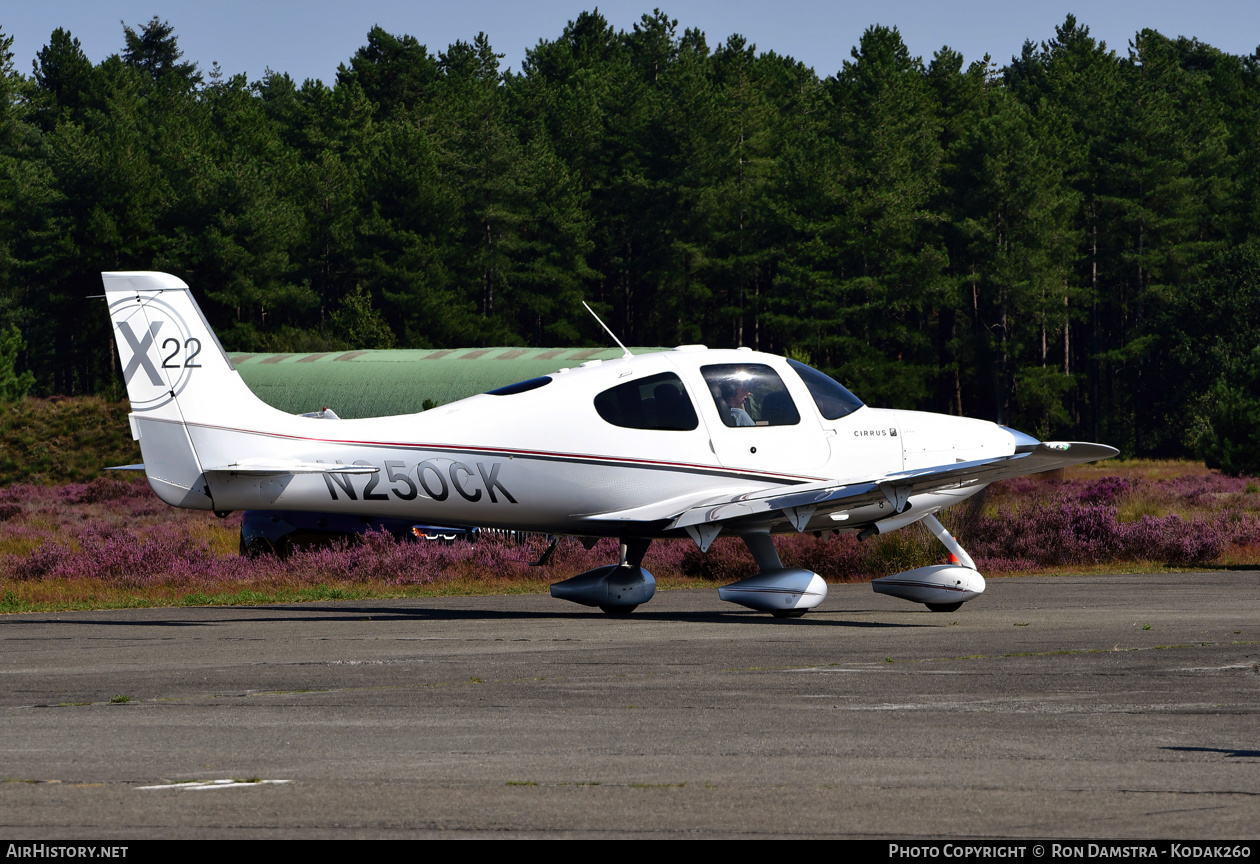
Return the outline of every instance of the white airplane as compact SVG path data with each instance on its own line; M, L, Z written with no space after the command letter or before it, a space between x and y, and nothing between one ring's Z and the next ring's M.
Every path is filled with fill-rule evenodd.
M106 272L103 281L132 410L129 419L152 489L170 506L217 511L270 509L344 513L575 536L590 545L599 537L619 537L622 560L551 586L551 595L622 615L654 596L655 580L640 564L653 538L689 537L705 552L720 533L742 537L760 569L758 575L718 589L721 599L783 617L797 617L824 601L826 582L810 570L783 567L770 538L773 533L856 529L862 539L922 521L959 563L924 567L873 581L874 590L949 612L983 592L985 583L969 556L934 515L998 480L1111 457L1119 451L1101 444L1044 442L990 422L922 412L871 408L831 378L799 362L744 349L714 350L694 344L669 351L586 363L416 414L352 420L286 414L263 403L243 383L182 279L156 272Z

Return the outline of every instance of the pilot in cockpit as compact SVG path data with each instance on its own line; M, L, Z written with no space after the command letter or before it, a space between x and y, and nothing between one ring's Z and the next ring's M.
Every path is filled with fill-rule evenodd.
M720 383L720 391L724 408L723 420L728 426L743 427L750 427L755 425L751 417L744 407L751 391L745 382L735 378L728 378Z

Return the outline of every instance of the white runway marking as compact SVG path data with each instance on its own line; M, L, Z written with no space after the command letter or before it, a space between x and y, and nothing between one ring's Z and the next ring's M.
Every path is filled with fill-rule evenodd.
M232 788L273 784L288 784L294 782L290 780L250 780L220 779L208 781L193 781L177 783L137 787L138 790L191 789L217 789Z

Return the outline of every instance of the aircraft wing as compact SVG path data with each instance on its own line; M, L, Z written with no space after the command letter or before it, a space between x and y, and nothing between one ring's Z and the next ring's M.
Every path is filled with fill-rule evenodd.
M877 478L816 488L779 489L715 505L691 508L677 515L667 527L673 529L723 522L779 510L801 531L814 515L871 504L886 499L899 514L911 495L997 481L1052 470L1070 465L1101 460L1115 455L1120 451L1105 445L1075 442L1040 443L1028 452L1013 455L893 473Z
M591 517L601 519L668 520L667 529L685 529L700 541L714 538L720 530L737 522L763 522L767 516L781 514L800 531L814 516L888 501L896 514L903 512L910 497L917 494L988 483L1112 457L1120 451L1108 446L1081 442L1044 442L1024 453L899 472L841 483L826 481L783 488L763 489L679 509L678 502L667 502L622 513L601 514Z

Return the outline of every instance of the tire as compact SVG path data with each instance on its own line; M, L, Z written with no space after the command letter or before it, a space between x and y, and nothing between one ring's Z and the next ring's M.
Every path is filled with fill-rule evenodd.
M780 610L772 611L771 614L774 618L786 619L793 618L799 618L804 616L808 610L804 609L792 609L790 610Z
M634 606L624 607L600 606L599 608L606 614L611 616L622 617L630 615L637 607L637 605Z
M931 612L940 612L945 613L957 611L963 605L962 602L957 602L953 603L924 603Z

